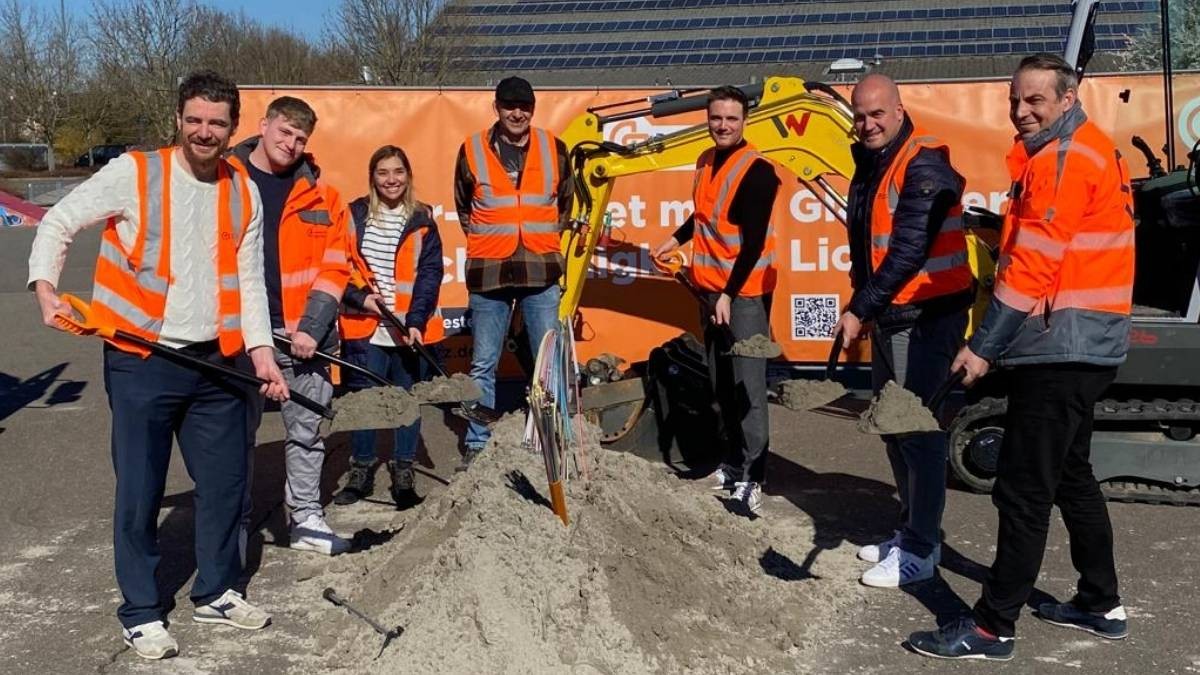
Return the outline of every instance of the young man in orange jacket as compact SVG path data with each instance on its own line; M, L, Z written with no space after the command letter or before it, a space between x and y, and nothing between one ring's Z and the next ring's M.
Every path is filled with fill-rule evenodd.
M1113 380L1128 351L1134 265L1134 228L1129 170L1110 138L1088 119L1079 102L1076 70L1057 55L1037 54L1021 61L1010 87L1010 117L1019 135L1007 159L1013 184L1001 239L1001 254L993 298L982 323L951 367L965 369L967 386L986 374L993 362L1006 369L1008 397L1004 436L992 498L1000 514L996 556L972 615L930 632L913 633L908 642L919 653L944 658L1012 658L1016 620L1034 588L1043 558L1051 508L1058 505L1069 534L1072 561L1080 575L1075 596L1066 603L1042 603L1035 612L1041 620L1116 640L1127 636L1127 618L1118 593L1111 522L1089 459L1094 403Z
M319 179L320 170L305 148L316 123L315 111L301 99L285 96L272 101L260 126L260 135L246 140L233 149L234 160L244 166L258 188L263 204L264 268L272 331L290 338L292 345L276 357L291 388L325 405L331 401L333 390L327 363L312 357L318 349L329 352L337 343L336 319L341 298L350 277L350 216L336 189ZM349 541L335 534L325 521L320 501L320 481L326 447L318 429L322 417L292 402L280 406L286 430L285 451L285 500L290 516L290 547L332 556L350 549ZM260 408L251 428L256 431L262 413ZM246 508L248 518L250 506L248 490Z
M710 381L726 444L725 460L708 479L714 489L732 491L732 504L746 517L759 515L769 443L766 359L729 355L730 341L770 334L770 308L777 277L771 215L780 182L773 164L743 138L750 103L742 90L726 85L710 91L707 104L708 131L715 145L698 158L693 197L696 212L669 238L654 251L661 258L689 240L694 244L690 280L707 298L700 308Z

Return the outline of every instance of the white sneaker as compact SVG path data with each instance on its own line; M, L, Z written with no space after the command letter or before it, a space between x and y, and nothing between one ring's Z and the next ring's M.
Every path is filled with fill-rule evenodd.
M248 630L256 630L264 628L271 622L271 615L246 601L242 595L233 589L229 589L218 599L206 605L197 606L193 613L193 621L200 623L222 624Z
M865 572L861 578L862 583L868 586L883 588L892 588L929 579L934 576L938 562L936 552L925 558L911 554L898 547L893 547L883 560Z
M877 544L870 544L862 547L857 551L857 556L860 560L871 563L878 563L883 559L887 557L891 550L899 544L901 535L899 530L895 530L891 538Z
M352 547L350 541L335 534L321 515L314 514L306 518L304 522L297 524L293 523L290 529L290 548L296 550L309 551L331 556L346 552Z
M124 628L121 633L125 644L130 647L142 658L157 660L172 657L178 654L178 644L169 634L162 621L153 621L129 628Z
M731 491L735 489L736 485L736 481L723 465L702 480L710 485L711 490L718 490Z
M747 516L758 515L762 505L761 486L755 482L738 482L732 496L738 511Z

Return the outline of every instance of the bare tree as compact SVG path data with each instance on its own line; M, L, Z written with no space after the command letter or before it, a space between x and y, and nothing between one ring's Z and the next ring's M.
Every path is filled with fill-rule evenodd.
M1200 69L1200 0L1172 0L1168 5L1168 17L1170 21L1170 41L1172 67L1176 69ZM1156 26L1143 30L1130 38L1128 49L1121 54L1126 70L1160 70L1162 66L1162 37L1161 26Z
M138 141L145 143L162 143L173 139L175 131L174 114L177 83L192 68L193 60L187 49L192 32L203 30L197 5L191 0L95 0L92 16L96 30L92 31L98 79L112 87L119 83L119 94L112 94L128 123L138 129Z
M445 0L342 0L334 14L334 24L327 33L328 41L342 46L357 62L362 71L362 78L369 83L392 85L440 84L447 78L452 65L455 46L441 31L449 19L442 14Z
M78 26L67 14L61 0L56 13L49 13L24 4L19 0L5 0L0 7L0 44L4 44L7 56L0 71L0 90L9 93L5 114L12 116L29 136L50 146L48 165L51 170L56 169L55 146L60 131L70 114L70 105L82 82L82 76Z

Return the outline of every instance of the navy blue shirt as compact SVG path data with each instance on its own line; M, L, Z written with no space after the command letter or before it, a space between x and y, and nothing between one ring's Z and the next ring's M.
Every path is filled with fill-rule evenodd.
M280 224L284 208L295 181L295 165L279 175L263 171L247 160L246 164L250 177L258 188L262 204L262 229L264 264L264 278L267 295L272 328L281 329L285 327L282 304L282 288L280 268L279 235Z

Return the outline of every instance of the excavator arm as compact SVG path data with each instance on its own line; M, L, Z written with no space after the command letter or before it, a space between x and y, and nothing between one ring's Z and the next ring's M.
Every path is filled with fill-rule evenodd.
M570 322L577 311L595 248L606 227L606 212L615 181L620 177L695 164L701 152L713 144L704 123L630 145L621 145L603 140L605 124L642 116L665 117L706 108L706 95L677 91L651 98L649 107L630 108L643 100L594 108L574 120L560 136L570 151L576 194L571 228L563 235L562 250L566 263L559 320ZM770 77L763 84L741 87L752 103L743 134L746 140L771 159L788 170L840 217L845 205L845 199L828 180L835 175L848 180L855 170L849 147L853 141L852 115L847 102L829 86L796 78Z

